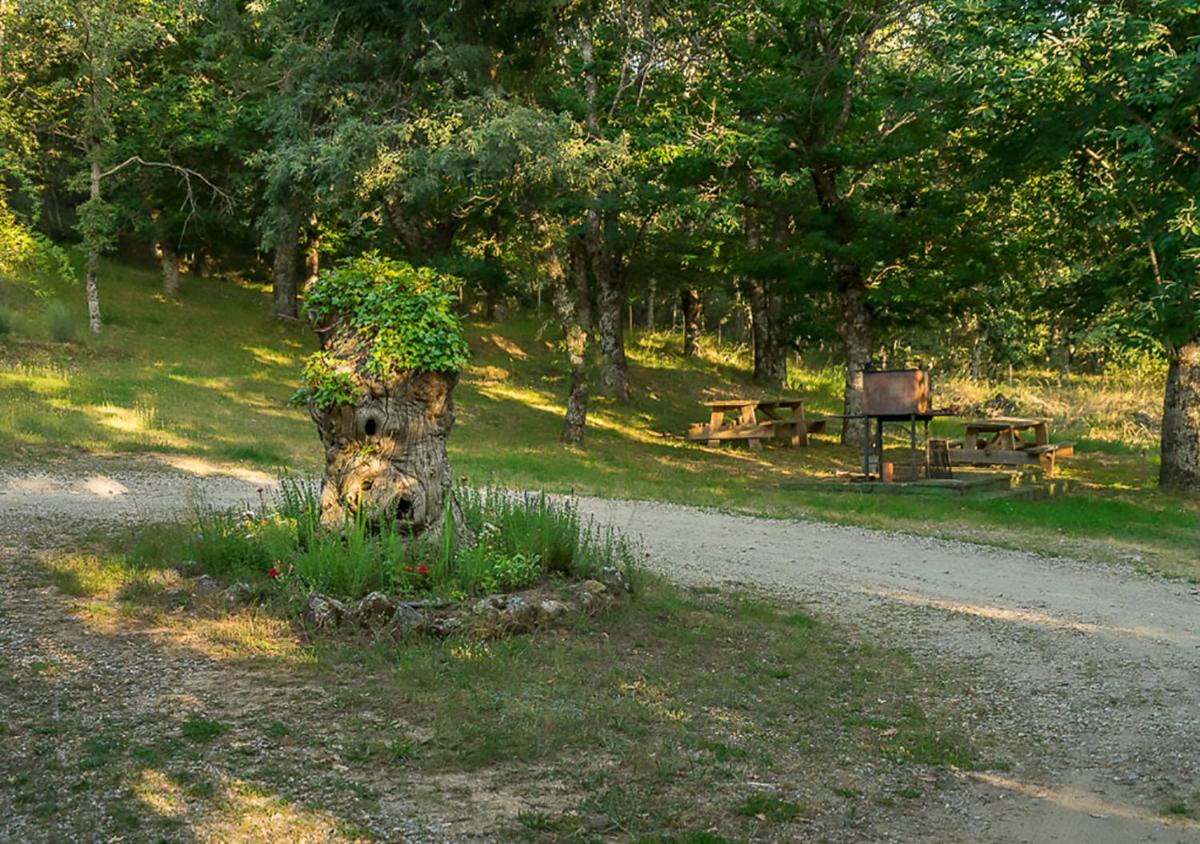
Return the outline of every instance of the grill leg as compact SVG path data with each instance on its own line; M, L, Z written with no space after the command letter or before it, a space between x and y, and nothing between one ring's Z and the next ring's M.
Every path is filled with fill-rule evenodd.
M910 454L912 469L911 479L914 481L919 480L917 464L916 445L916 421L915 416L910 418Z

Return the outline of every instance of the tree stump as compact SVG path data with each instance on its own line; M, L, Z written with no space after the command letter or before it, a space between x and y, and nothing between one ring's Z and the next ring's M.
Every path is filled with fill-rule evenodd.
M454 373L406 372L388 379L368 382L355 402L323 408L309 405L325 450L326 465L321 494L321 520L325 526L339 526L354 517L376 523L388 519L416 534L441 528L446 496L450 494L452 478L446 443L455 418L452 392L459 378Z
M321 349L309 358L298 398L306 403L325 449L325 469L320 502L322 525L336 529L355 519L376 526L388 523L415 535L439 532L449 511L461 540L470 541L458 508L453 502L451 469L446 444L455 419L453 392L467 350L444 276L373 255L349 261L319 278L308 295L309 319L320 340Z

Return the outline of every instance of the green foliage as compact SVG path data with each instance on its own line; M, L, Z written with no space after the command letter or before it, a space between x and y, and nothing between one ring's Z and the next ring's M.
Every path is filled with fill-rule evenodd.
M53 300L48 306L46 312L47 327L52 338L56 341L62 343L73 342L78 334L78 324L76 318L63 302L59 300Z
M468 350L450 290L453 279L428 268L419 268L372 253L340 262L337 268L323 274L309 292L306 303L317 328L336 326L335 332L347 332L366 349L364 360L356 363L367 377L388 378L403 371L456 372L467 364ZM332 351L314 353L306 364L298 399L325 406L352 401L354 393L353 378Z
M41 291L41 280L47 278L69 280L75 277L65 252L40 233L33 229L16 216L8 207L5 201L2 184L0 186L0 279L14 281L31 286L37 291Z
M0 337L6 336L13 331L13 316L11 312L4 308L0 308Z
M447 523L437 539L415 538L403 527L395 523L367 524L358 518L333 531L320 526L318 489L307 482L284 479L275 495L239 515L199 506L190 524L173 535L148 535L131 553L140 565L159 565L179 559L192 559L201 570L225 578L261 583L274 579L282 583L298 582L304 588L352 598L377 590L409 595L435 595L453 598L526 588L549 576L584 577L601 567L614 566L630 571L635 557L625 539L581 523L574 503L494 489L479 490L463 487L458 492L466 525L479 540L473 545L455 545L451 505L447 505Z

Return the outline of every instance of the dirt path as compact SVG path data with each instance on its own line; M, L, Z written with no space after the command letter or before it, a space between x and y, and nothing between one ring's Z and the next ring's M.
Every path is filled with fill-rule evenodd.
M869 639L910 649L920 658L968 669L975 682L970 697L959 704L971 727L996 736L1010 771L973 775L967 805L955 809L964 824L946 840L992 842L1200 842L1200 752L1200 589L1122 570L983 547L823 524L757 519L669 505L583 499L580 510L642 539L652 568L684 583L736 583L763 588L811 603L818 612L852 622ZM0 473L0 526L12 520L77 523L144 520L182 513L200 499L226 507L254 501L265 478L196 477L132 470L97 475Z

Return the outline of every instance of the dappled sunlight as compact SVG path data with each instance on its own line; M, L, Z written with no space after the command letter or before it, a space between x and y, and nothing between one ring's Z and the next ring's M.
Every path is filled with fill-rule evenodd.
M256 362L265 365L294 367L299 365L295 357L283 354L275 350L262 346L243 346L242 349L251 355Z
M622 696L630 699L649 710L657 717L665 721L682 722L691 719L691 714L680 705L673 705L675 702L671 695L664 689L649 683L642 679L631 681L620 681L616 684L617 692Z
M224 771L207 770L202 794L189 796L186 789L161 770L149 768L138 771L130 785L130 793L155 814L172 819L188 831L189 837L201 842L254 841L361 841L366 839L342 831L343 824L333 813L301 805L247 780L235 777Z
M129 787L132 794L154 812L163 817L179 819L186 815L189 807L182 789L161 771L156 769L142 769L136 773Z
M201 616L191 618L185 623L155 630L155 638L161 638L173 645L187 647L217 662L267 657L287 665L313 664L315 660L312 650L301 644L289 622L257 608L251 607L209 617Z
M1076 621L1033 610L1019 609L988 604L954 601L902 590L881 590L863 589L866 593L910 604L944 610L950 612L1031 626L1089 634L1106 633L1147 639L1158 642L1169 642L1182 646L1193 646L1200 643L1200 636L1148 626L1125 626Z
M71 376L65 368L55 365L43 365L14 363L6 363L0 374L0 389L23 389L39 395L57 395L71 387Z
M84 491L99 497L109 497L127 494L129 490L125 485L109 477L98 475L92 475L80 484Z
M483 341L491 344L508 356L521 360L525 360L529 357L528 353L522 348L510 339L498 334L492 334L481 337Z
M198 477L225 476L260 485L273 485L277 480L277 476L262 471L200 457L176 454L149 454L149 458L173 469Z
M154 408L139 404L128 408L106 403L97 405L86 405L79 408L85 415L97 422L102 426L121 433L141 436L158 444L181 448L187 446L187 440L158 427L157 413Z
M988 772L970 772L966 775L972 779L1003 790L1052 804L1056 807L1100 819L1113 817L1181 830L1200 830L1200 822L1186 817L1165 817L1139 807L1116 803L1094 793L1064 786L1043 786Z

